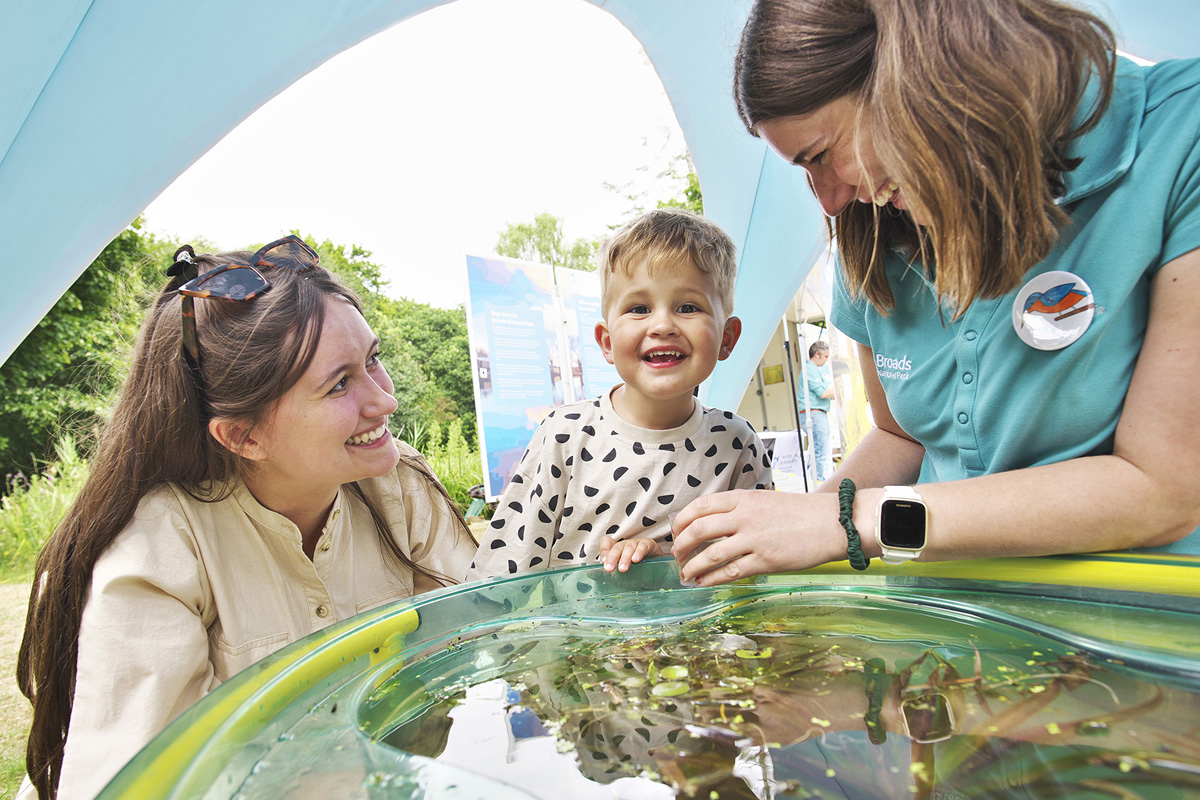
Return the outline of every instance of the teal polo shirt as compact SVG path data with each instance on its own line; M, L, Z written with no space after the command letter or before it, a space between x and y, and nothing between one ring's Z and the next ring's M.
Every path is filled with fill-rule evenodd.
M1200 246L1200 60L1170 61L1143 68L1121 58L1112 103L1098 126L1074 142L1068 155L1084 159L1079 167L1065 176L1067 191L1060 204L1071 215L1054 250L1025 276L1022 286L1040 273L1062 270L1083 278L1093 294L1094 317L1080 338L1062 349L1048 351L1032 348L1016 334L1012 306L1021 286L997 300L978 300L955 322L948 307L939 310L932 280L894 253L885 267L897 305L885 318L863 298L852 300L838 269L830 321L846 335L871 347L892 416L925 450L920 482L948 481L1112 452L1115 431L1147 327L1150 281L1162 265ZM1200 554L1200 531L1160 550Z
M805 379L807 383L808 395L808 408L822 410L828 412L831 405L831 399L822 397L829 387L829 381L821 368L810 360L805 362ZM797 391L798 401L800 410L804 410L805 406L803 399L803 385L797 385Z

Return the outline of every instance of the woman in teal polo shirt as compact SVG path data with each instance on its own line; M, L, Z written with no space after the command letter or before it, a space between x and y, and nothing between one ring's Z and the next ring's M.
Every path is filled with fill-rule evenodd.
M743 122L781 156L803 169L836 237L840 265L831 322L858 342L876 426L817 495L731 492L699 499L678 515L675 553L682 563L698 543L725 536L684 565L684 576L708 584L847 558L848 534L838 517L848 506L865 554L892 562L1037 555L1143 548L1200 554L1200 426L1194 424L1200 375L1200 61L1173 61L1144 68L1116 55L1113 33L1101 20L1070 5L1039 0L758 0L751 11L736 58L735 95Z

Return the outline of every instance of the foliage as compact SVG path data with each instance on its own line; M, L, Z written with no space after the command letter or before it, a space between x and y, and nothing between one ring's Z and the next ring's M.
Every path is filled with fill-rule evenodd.
M29 474L48 457L51 444L60 427L88 438L100 424L113 392L123 378L132 343L147 296L165 281L163 269L176 245L141 232L140 219L116 237L72 285L0 368L0 470L6 475Z
M32 574L36 557L42 546L64 515L87 476L87 463L80 458L75 440L68 434L64 434L54 443L55 460L41 464L42 471L8 478L8 491L0 500L0 580L27 580Z
M671 198L667 200L658 202L657 208L683 208L702 215L704 211L702 195L697 174L690 168L686 178L687 184L683 190L683 198Z
M420 447L410 440L410 444L422 450L426 460L461 510L465 513L471 502L468 491L471 487L483 483L482 463L479 451L469 446L463 434L461 421L455 418L447 427L443 438L441 426L435 423L428 429Z
M511 223L500 233L496 248L498 254L509 257L559 267L563 267L585 271L595 271L595 256L600 243L596 240L578 239L569 246L565 245L562 229L562 219L547 212L542 212L536 216L532 223Z
M604 186L608 190L621 195L631 204L626 214L627 219L640 215L652 204L655 208L674 207L687 209L699 214L704 214L703 200L698 177L691 162L690 155L685 151L670 158L665 168L656 173L653 183L649 187L631 182L619 185L605 182ZM664 184L675 184L679 186L678 194L665 200L651 201L651 192L661 191ZM638 168L642 172L649 172L650 166Z

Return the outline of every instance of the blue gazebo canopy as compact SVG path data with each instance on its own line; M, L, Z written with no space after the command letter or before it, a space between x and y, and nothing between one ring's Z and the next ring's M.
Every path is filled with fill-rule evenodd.
M7 357L97 254L167 186L209 148L266 101L335 54L376 33L441 3L425 0L213 0L203 3L165 3L158 0L56 0L6 4L0 14L0 243L0 363ZM736 303L745 326L742 342L729 360L721 363L707 389L707 403L735 408L784 309L824 244L820 216L800 171L788 166L743 131L730 99L732 53L750 0L587 0L615 16L639 39L661 78L676 113L703 187L706 211L740 243L741 261ZM1200 6L1193 0L1108 0L1109 9L1126 51L1150 59L1200 54ZM182 39L192 43L221 42L222 59L203 46L189 52Z

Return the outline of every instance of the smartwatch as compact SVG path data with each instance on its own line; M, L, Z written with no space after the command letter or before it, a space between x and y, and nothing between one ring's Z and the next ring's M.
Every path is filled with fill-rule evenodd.
M896 565L917 558L926 546L926 533L928 525L928 511L919 494L910 486L886 486L878 509L876 535L882 551L881 560L886 564Z

